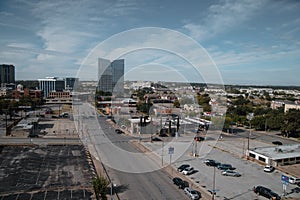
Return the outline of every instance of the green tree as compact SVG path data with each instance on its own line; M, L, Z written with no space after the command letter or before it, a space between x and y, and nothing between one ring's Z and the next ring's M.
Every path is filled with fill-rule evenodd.
M105 200L107 199L106 196L108 188L109 182L107 179L101 176L100 177L94 178L92 182L97 198L98 200L99 198Z
M264 116L260 115L258 116L253 116L255 117L251 120L251 124L252 128L255 128L257 130L265 130L265 126L266 122L265 124L266 118Z
M300 125L300 110L292 109L291 109L285 114L284 118L284 122L282 124L281 130L287 137L291 136L295 137L299 137Z
M174 104L174 107L179 108L180 107L180 103L179 100L176 99L173 104Z

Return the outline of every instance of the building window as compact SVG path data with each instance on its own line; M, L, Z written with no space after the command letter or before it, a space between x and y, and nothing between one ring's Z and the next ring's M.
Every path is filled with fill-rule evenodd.
M255 158L255 154L251 153L249 153L249 156L253 158Z
M259 156L259 160L265 162L267 160L264 158Z

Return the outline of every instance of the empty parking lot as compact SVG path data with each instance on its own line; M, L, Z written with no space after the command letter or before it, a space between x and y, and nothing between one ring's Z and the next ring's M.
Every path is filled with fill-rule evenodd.
M0 146L0 200L15 199L29 200L36 199L93 199L92 180L92 170L93 166L90 165L84 147L80 145L70 145L66 146L62 145L53 145L49 146Z

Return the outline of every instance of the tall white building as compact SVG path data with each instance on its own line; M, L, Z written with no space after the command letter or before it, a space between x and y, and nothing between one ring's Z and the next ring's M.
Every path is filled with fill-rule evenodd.
M44 79L38 79L39 85L39 90L42 90L43 92L44 98L47 98L49 94L49 92L58 91L63 91L65 88L65 81L63 80L61 80L56 77L47 77Z
M111 62L109 60L100 58L98 60L98 81L99 79L98 90L105 92L109 92L113 94L114 95L122 95L124 91L124 59L121 59L115 60Z

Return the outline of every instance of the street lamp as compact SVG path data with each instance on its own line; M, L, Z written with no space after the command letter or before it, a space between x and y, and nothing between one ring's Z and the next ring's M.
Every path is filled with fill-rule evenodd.
M254 115L254 113L250 113L247 115L247 119L249 120L250 127L248 135L247 148L247 154L249 154L250 145L250 141L251 129L251 120L253 119ZM248 156L247 157L248 159Z
M216 177L215 176L215 170L216 172L215 168L216 168L214 165L213 169L214 167L213 176L213 185L212 196L212 200L214 200L215 196L215 192L216 194L215 189L216 191L215 186L215 181Z
M115 199L113 197L113 182L111 180L111 200Z

